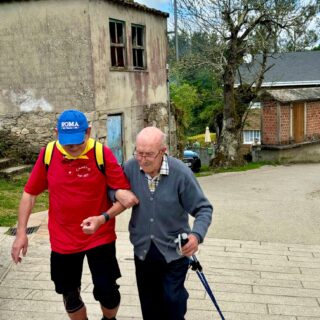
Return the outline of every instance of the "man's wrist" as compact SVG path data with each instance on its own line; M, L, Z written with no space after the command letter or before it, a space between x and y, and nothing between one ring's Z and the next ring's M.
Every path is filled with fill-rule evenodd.
M201 234L199 234L195 232L191 232L191 234L195 236L197 238L198 242L198 244L202 243L202 239L200 235Z
M26 235L27 233L27 227L18 227L16 230L16 235Z
M103 215L105 220L104 219L104 223L105 223L110 220L110 214L109 216L108 212L103 212L102 215Z

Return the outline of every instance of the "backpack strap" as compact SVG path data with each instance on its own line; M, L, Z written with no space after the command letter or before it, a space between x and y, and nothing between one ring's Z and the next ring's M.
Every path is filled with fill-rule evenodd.
M46 170L48 170L52 157L54 148L56 143L56 141L52 141L48 143L45 150L43 161L46 167Z
M95 156L96 164L100 172L105 175L104 155L103 150L103 144L97 141L95 141L94 146L94 152ZM47 172L51 161L56 141L52 141L47 144L44 155L43 161L46 167Z
M101 172L101 173L105 175L104 155L103 148L103 144L98 141L95 141L94 147L95 157L96 163L98 168Z

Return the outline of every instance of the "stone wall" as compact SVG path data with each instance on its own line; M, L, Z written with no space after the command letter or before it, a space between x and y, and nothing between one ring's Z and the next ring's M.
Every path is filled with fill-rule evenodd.
M177 154L176 126L176 123L173 115L171 113L170 126L169 128L169 116L167 108L167 105L163 104L153 104L144 108L144 126L155 126L163 130L167 137L168 152L174 156ZM170 135L169 133L170 130Z
M57 139L54 130L56 126L57 119L60 113L50 112L39 111L35 112L23 112L5 115L0 116L0 157L6 156L15 158L18 162L29 163L33 163L36 159L41 147L43 147L50 141ZM167 134L169 133L167 108L165 104L155 104L150 106L138 107L132 108L134 115L127 115L132 117L134 131L132 131L128 140L133 141L126 147L125 160L130 157L134 149L134 144L136 135L144 126L156 126L161 129ZM105 112L91 111L93 112L84 112L92 128L91 137L98 140L107 145L106 126L106 121L109 113ZM171 153L176 154L176 147L174 118L172 118L171 139ZM169 143L169 135L166 143Z
M315 141L313 142L306 142L302 143L283 146L266 147L262 145L263 146L253 146L252 154L252 158L253 162L265 161L269 161L285 163L297 163L320 162L320 141Z
M43 112L27 113L16 113L2 116L0 120L0 134L1 138L0 155L14 158L19 162L30 163L34 162L41 147L46 145L46 143L54 139L54 131L56 120L56 114L54 113Z

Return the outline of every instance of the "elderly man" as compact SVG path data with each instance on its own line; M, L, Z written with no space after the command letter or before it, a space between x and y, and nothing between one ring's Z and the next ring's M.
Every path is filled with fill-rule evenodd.
M100 303L104 319L115 319L120 301L119 287L115 281L121 276L115 253L115 222L112 218L124 209L119 203L112 205L106 194L107 188L120 189L129 189L129 184L110 149L104 146L102 151L106 169L102 172L97 165L95 154L95 141L89 137L91 129L84 114L77 110L66 110L60 115L56 129L58 140L55 144L51 157L50 165L47 169L44 159L46 148L42 149L24 190L20 204L16 238L12 246L12 259L17 264L27 252L28 240L26 233L26 226L37 196L47 188L49 192L49 229L51 248L51 278L55 285L56 292L63 295L63 299L69 318L73 320L87 320L86 308L80 296L83 261L86 255L91 272L94 287L93 292L94 296ZM102 226L94 235L88 235L83 232L91 226L82 223L88 216L95 216L100 219Z
M144 320L183 320L186 313L188 294L184 284L189 263L188 257L193 255L198 249L198 245L203 241L211 221L213 208L205 196L191 170L182 162L166 154L165 134L160 130L154 127L145 127L137 136L134 157L125 163L124 168L125 173L131 185L131 189L139 200L139 205L132 207L132 215L129 225L130 239L134 247L134 255L136 271L136 277L142 312ZM117 190L114 196L126 207L136 204L136 200L127 190ZM177 250L176 237L182 233L187 233L189 242L182 247L182 256ZM191 229L188 222L189 214L195 218Z

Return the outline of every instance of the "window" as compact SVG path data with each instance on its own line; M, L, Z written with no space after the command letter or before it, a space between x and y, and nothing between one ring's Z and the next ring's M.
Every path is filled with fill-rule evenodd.
M138 25L132 25L132 47L133 65L134 69L145 69L146 66L145 61L145 50L144 43L145 41L144 36L145 30L144 26Z
M243 133L243 143L246 144L250 144L257 143L257 142L261 143L261 131L259 130L244 130Z
M251 101L249 106L251 110L252 109L261 109L261 102L253 102Z
M125 67L126 63L125 36L125 23L121 21L114 20L110 20L109 23L110 36L111 58L111 63L112 67Z

